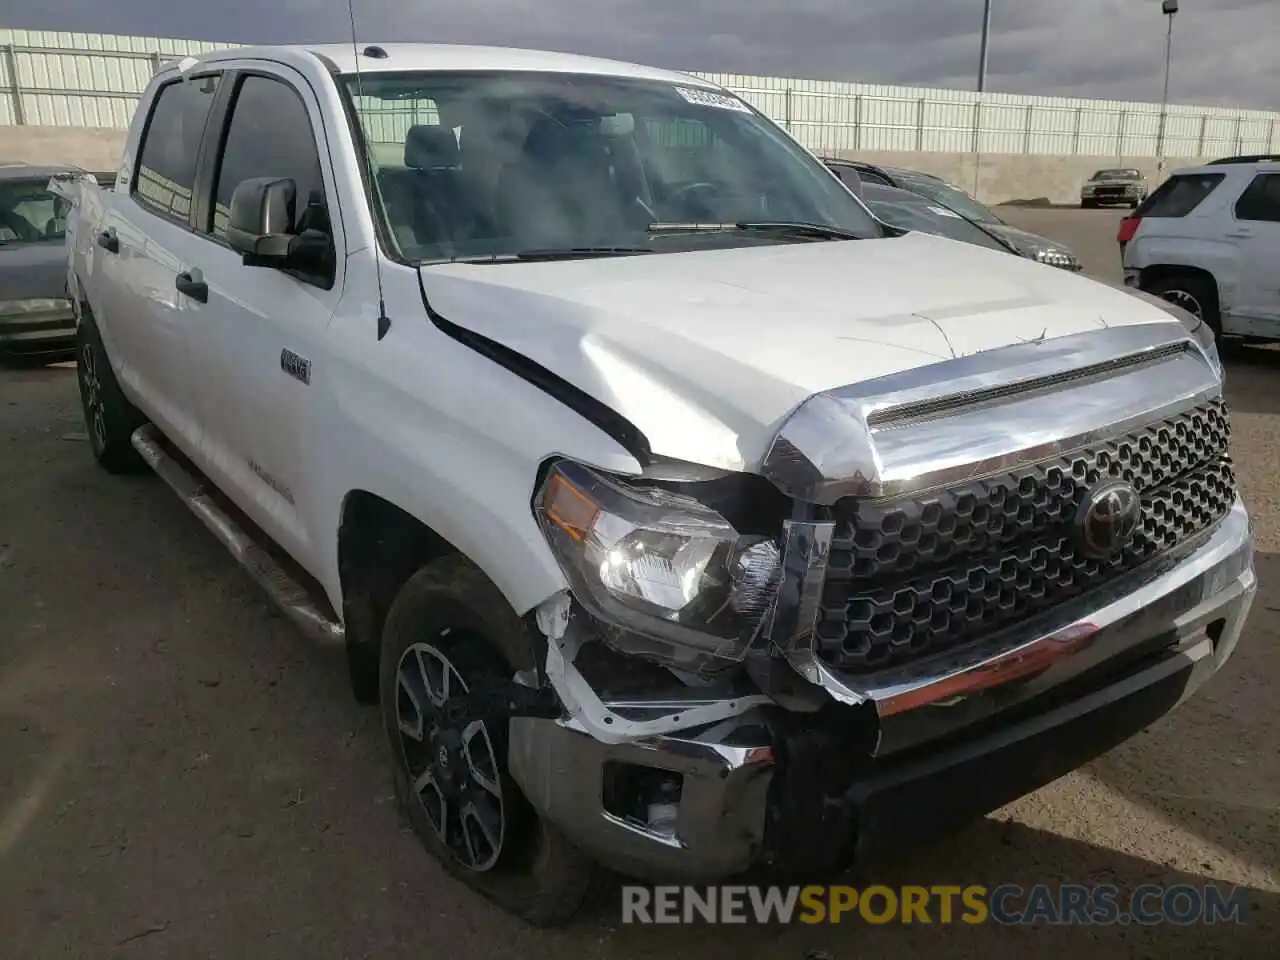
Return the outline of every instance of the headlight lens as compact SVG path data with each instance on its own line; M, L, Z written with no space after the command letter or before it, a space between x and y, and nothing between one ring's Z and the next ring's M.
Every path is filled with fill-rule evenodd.
M551 468L534 502L537 519L580 604L605 628L605 639L623 652L644 656L687 670L706 673L739 662L758 635L772 603L780 573L778 545L771 539L741 536L724 517L692 498L662 489L633 486L569 461L561 461Z
M1052 247L1041 247L1034 250L1034 257L1037 261L1066 270L1077 271L1081 269L1081 264L1075 256L1068 251Z

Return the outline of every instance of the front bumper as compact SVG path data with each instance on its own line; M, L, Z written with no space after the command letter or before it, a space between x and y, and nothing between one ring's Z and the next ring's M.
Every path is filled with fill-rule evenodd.
M1234 652L1256 590L1251 523L1239 502L1212 534L1176 558L1141 569L1115 585L1084 617L1074 610L1068 622L1028 624L1026 642L982 671L904 695L891 714L903 738L890 749L866 749L859 739L871 705L830 703L817 713L798 713L760 705L708 726L626 742L606 743L591 736L577 719L512 719L509 768L533 805L585 851L614 870L655 879L717 880L760 866L809 876L905 840L919 840L1030 792L1110 749L1162 716L1204 684ZM663 771L680 786L675 826L658 829L624 811L607 809L611 779L630 768Z
M76 317L71 300L53 302L37 310L0 314L0 354L28 358L42 356L70 356L74 354L76 330Z

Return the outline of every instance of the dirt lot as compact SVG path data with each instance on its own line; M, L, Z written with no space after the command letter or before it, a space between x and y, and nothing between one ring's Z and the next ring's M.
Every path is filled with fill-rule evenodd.
M92 957L523 958L802 960L811 949L839 958L990 956L1002 949L1036 957L1273 956L1280 901L1280 734L1275 705L1280 676L1280 354L1258 350L1233 361L1229 374L1239 475L1257 520L1261 593L1237 656L1200 696L1118 750L933 848L915 851L863 878L891 884L1222 883L1248 889L1244 926L1064 929L875 927L726 929L620 927L616 889L566 932L530 931L448 880L403 829L393 804L375 713L352 703L341 658L307 646L157 478L113 479L95 469L83 436L72 370L0 371L0 956L16 958ZM1113 212L1016 210L1009 218L1075 246L1091 271L1117 278Z

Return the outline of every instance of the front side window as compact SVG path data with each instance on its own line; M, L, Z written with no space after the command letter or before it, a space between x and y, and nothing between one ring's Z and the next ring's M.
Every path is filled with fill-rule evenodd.
M537 250L664 252L713 246L790 242L798 238L784 233L722 230L714 234L660 229L676 225L782 221L818 224L861 237L880 236L876 220L807 153L739 100L716 92L657 81L547 73L421 73L348 78L348 87L374 172L379 215L400 256L407 261L506 257Z
M236 187L246 179L267 177L293 180L296 188L294 218L290 232L296 234L307 228L330 232L319 154L310 120L305 105L295 91L283 81L250 74L242 79L236 92L216 174L215 200L211 224L201 225L216 237L225 237L232 197Z
M137 176L133 191L134 197L155 211L185 221L190 217L195 176L202 139L219 78L209 75L170 82L159 89L139 149Z
M1235 209L1236 218L1240 220L1266 222L1280 222L1280 174L1269 173L1256 176L1237 201Z
M69 202L47 189L48 178L31 180L0 180L0 244L29 243L64 240Z

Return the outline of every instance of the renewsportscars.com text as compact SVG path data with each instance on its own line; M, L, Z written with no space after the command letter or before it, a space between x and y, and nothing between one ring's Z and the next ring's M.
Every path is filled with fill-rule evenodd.
M643 924L718 923L803 923L814 924L852 922L876 924L1128 925L1243 923L1244 890L1209 885L1141 886L1126 892L1112 885L1037 885L1027 888L1011 884L992 888L976 885L890 886L876 885L860 888L848 886L766 887L752 886L660 887L630 886L622 887L622 922Z

